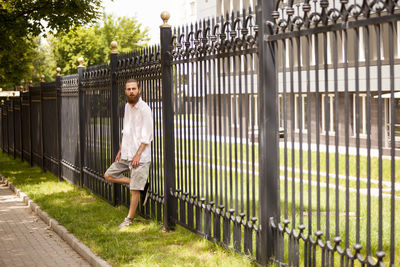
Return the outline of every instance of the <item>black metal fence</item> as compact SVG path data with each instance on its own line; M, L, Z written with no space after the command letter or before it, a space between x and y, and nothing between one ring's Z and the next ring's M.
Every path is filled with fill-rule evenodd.
M161 26L161 45L124 54L111 53L109 65L78 68L78 74L58 78L52 83L44 83L1 105L1 149L52 172L62 179L87 188L111 203L129 205L129 189L125 186L113 185L104 180L103 173L114 159L121 139L125 81L133 76L141 82L143 98L153 111L154 129L150 178L150 201L139 209L142 215L162 221L167 228L173 228L176 223L212 240L254 257L262 264L272 261L281 266L354 266L395 266L399 264L400 234L395 224L400 198L400 181L396 170L398 163L400 95L398 76L400 44L398 3L394 1L260 1L255 13L250 9L174 29L167 25Z

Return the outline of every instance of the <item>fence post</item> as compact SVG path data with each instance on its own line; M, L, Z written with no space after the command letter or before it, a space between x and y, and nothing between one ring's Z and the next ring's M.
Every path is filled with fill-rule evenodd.
M15 127L16 123L15 118L16 118L15 114L16 104L15 98L13 98L11 99L11 103L13 118L13 126L12 124L13 130L13 158L16 159L16 131Z
M43 102L43 91L44 75L41 75L40 92L40 108L41 132L41 167L43 171L44 172L45 172L44 159L44 121Z
M61 161L62 160L61 155L61 118L60 120L61 112L61 76L60 74L61 70L58 66L56 69L57 74L56 75L56 109L57 131L57 148L58 168L58 175L59 181L62 181L61 168L62 168Z
M280 212L279 173L279 137L278 114L277 97L276 72L275 43L267 42L264 41L264 35L273 33L267 24L266 21L273 21L272 16L277 0L267 1L258 0L257 11L257 23L259 26L258 34L259 60L259 87L258 91L260 106L259 151L259 175L260 227L259 246L260 250L257 254L257 260L266 266L274 252L274 242L272 229L269 222L272 217L278 220Z
M119 150L119 128L118 105L118 90L117 71L118 57L117 44L114 40L111 44L112 50L110 54L111 81L111 123L112 121L111 130L111 143L112 157L116 156ZM113 191L114 195L113 204L117 205L121 203L121 185L113 183Z
M20 154L21 160L22 161L24 161L24 157L23 152L24 148L23 143L23 131L22 114L22 96L23 88L21 85L20 90L19 102L20 110L20 122L19 120L20 126L20 141L19 139L20 145L20 150L21 156Z
M80 164L80 177L79 186L83 187L84 185L84 171L83 171L85 163L84 151L85 143L85 115L84 111L85 107L85 96L83 90L83 76L85 68L83 65L83 60L85 60L81 57L77 59L79 63L78 70L78 87L79 109L78 107L79 115L79 130L80 152L79 160Z
M33 86L33 83L30 83L29 89L28 91L29 111L29 145L30 161L30 165L33 166L33 160L32 143L32 107L31 90Z
M163 225L166 230L174 229L175 225L175 218L177 217L176 210L176 200L172 194L175 190L175 185L174 142L174 115L172 99L172 76L171 61L172 35L171 26L167 24L168 20L170 16L169 13L165 11L161 13L161 17L164 22L160 27L161 57L162 87L162 101L163 123L163 147L164 151L163 155L164 169L164 196L163 219Z

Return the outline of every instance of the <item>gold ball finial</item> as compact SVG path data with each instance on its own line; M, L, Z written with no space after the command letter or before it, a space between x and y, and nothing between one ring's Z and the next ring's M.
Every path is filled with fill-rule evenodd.
M60 76L61 74L60 75L61 71L61 68L59 67L57 67L56 70L57 73L56 76Z
M20 87L19 85L19 90L22 91L23 91L24 87L21 85Z
M41 78L41 82L45 82L44 81L45 76L43 74L39 77Z
M115 41L112 41L110 45L112 50L111 49L111 53L118 53L117 49L118 45L119 44Z
M85 66L83 66L84 58L83 57L79 57L77 60L79 64L78 67L78 68L83 67Z
M163 11L161 14L161 18L163 21L164 22L163 25L160 26L161 28L168 27L170 28L172 26L168 24L168 21L170 17L170 13L166 11Z

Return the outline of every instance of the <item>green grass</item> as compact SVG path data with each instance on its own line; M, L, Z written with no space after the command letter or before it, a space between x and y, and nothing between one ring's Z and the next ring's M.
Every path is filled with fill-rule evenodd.
M48 172L44 173L37 167L31 168L28 163L14 160L5 153L0 152L0 173L17 187L27 194L35 202L52 217L58 221L90 248L113 266L251 266L255 264L247 257L222 248L181 227L177 226L175 231L163 232L160 224L154 221L145 220L139 217L134 225L123 231L118 231L118 225L127 214L127 208L123 206L113 207L88 191L77 187L65 182L59 182L55 176Z

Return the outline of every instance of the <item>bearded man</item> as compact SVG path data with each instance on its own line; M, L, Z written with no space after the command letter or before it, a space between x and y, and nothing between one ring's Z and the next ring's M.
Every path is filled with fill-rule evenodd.
M129 184L131 196L129 211L127 216L119 226L120 229L126 226L132 225L133 220L138 204L141 190L144 190L147 180L151 159L151 151L150 144L153 139L153 121L151 109L141 98L141 89L139 81L135 79L128 79L125 85L125 93L127 100L124 113L123 131L122 140L119 151L116 156L115 161L107 170L104 175L105 179L110 182L122 184ZM123 172L130 172L130 178L123 176Z

